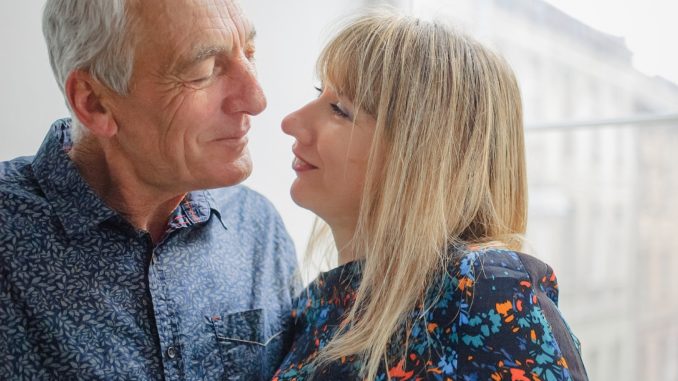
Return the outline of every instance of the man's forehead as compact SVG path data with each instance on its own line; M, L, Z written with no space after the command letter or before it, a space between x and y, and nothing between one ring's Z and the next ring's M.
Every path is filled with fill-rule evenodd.
M243 47L251 44L256 33L253 26L236 3L231 0L142 0L150 2L142 11L143 15L139 21L142 23L139 38L146 41L137 47L152 54L160 53L183 61L187 60L198 59L202 56L213 54L215 49L224 50L231 50L236 43ZM152 52L161 48L161 52ZM169 65L180 64L176 62Z
M137 0L136 12L144 28L157 32L165 31L171 34L175 32L179 34L184 33L191 28L226 28L233 29L239 34L243 34L242 38L247 38L251 33L252 24L236 1L232 0Z

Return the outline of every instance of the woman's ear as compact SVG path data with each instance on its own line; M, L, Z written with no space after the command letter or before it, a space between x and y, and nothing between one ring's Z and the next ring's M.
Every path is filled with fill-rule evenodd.
M82 70L74 70L69 75L65 84L65 95L73 112L82 125L86 129L95 136L109 138L115 135L117 131L117 125L110 110L106 106L103 98L106 93L104 86L87 72Z

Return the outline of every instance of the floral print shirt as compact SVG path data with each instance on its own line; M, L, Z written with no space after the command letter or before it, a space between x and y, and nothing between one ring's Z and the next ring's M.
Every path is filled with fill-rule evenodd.
M558 286L551 268L534 258L524 254L497 248L487 248L480 250L466 250L459 254L438 288L429 291L432 308L428 308L420 320L421 310L412 311L409 331L400 330L396 337L408 336L404 358L390 353L388 366L382 365L376 380L392 380L529 381L586 380L586 374L580 357L578 341L572 334L557 310ZM320 368L315 367L314 358L333 336L346 311L351 307L360 281L360 262L352 262L320 275L297 300L293 312L296 321L294 342L289 353L275 376L273 381L294 380L307 380L312 373L315 380L360 380L361 361L352 356ZM523 263L528 261L531 267L537 266L539 274L531 274Z

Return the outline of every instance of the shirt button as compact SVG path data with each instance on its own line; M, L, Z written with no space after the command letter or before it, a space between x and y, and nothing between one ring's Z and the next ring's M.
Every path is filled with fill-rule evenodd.
M171 359L173 359L175 358L177 354L177 350L176 349L174 346L171 346L167 348L166 352L167 356Z

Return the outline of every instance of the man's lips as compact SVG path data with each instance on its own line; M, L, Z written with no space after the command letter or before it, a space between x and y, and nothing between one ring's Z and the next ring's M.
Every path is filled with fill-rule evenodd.
M220 138L215 139L216 141L235 140L240 140L247 139L247 136L249 129L246 129L246 130L239 132L235 134L228 135L219 137Z
M217 144L230 150L243 150L247 147L249 140L245 134L241 136L225 138L218 139L214 141Z
M248 139L247 135L240 135L238 136L225 137L221 138L215 139L215 141L220 142L227 142L231 141L234 142L243 141L247 141Z
M213 142L222 146L230 150L244 150L247 146L249 142L249 139L247 135L249 131L249 126L244 126L246 127L239 131L226 135L221 136L214 140Z
M218 141L224 141L233 140L231 141L247 140L247 135L250 129L250 126L249 122L244 122L239 129L234 131L230 131L230 133L219 136L213 140Z

